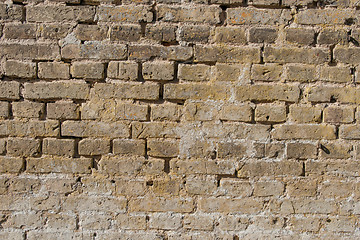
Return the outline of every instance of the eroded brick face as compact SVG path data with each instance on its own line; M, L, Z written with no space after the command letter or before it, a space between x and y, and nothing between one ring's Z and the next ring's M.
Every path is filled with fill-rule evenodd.
M360 239L360 160L360 90L358 86L360 73L360 1L353 0L76 0L6 0L0 4L0 240L116 240L225 240L248 239Z

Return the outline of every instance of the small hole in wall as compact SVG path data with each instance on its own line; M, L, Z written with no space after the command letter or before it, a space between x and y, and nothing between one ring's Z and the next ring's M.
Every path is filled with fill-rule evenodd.
M153 186L153 181L151 180L146 182L146 186Z
M355 24L355 19L353 18L349 18L345 19L345 20L344 24L346 25L350 25L348 26Z

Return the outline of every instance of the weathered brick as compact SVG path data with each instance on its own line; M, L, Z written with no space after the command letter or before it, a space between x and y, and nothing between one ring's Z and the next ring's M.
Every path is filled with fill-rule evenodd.
M277 0L252 0L252 4L254 5L265 6L274 6L279 5L279 1Z
M170 162L170 166L171 172L178 174L221 174L232 175L235 173L236 163L235 161L223 160L216 161L214 160L171 160Z
M57 136L59 132L59 125L58 121L52 120L42 121L33 119L35 120L7 120L2 122L2 126L1 131L2 129L1 135L5 135L19 137L38 137L53 136Z
M188 64L179 64L178 69L178 77L180 80L189 81L209 81L211 76L211 67L207 65L201 64L192 65Z
M260 182L256 182L254 185L254 196L259 196L263 197L270 196L280 196L284 193L285 187L285 186L282 182L276 181L270 181L264 182L266 181L262 181Z
M38 63L38 74L39 78L44 79L68 79L70 78L69 69L69 64L65 63L57 62L51 62L47 63L43 62L39 62L41 63Z
M0 173L18 173L22 171L25 165L23 158L19 158L4 156L0 156ZM10 208L2 208L2 210L10 210ZM2 205L1 203L0 207L0 209ZM17 210L19 210L18 208Z
M236 211L236 212L244 214L255 214L260 212L263 206L263 201L251 198L239 199L214 198L201 198L199 201L199 207L200 211L207 212L215 212L228 213Z
M217 84L212 85L194 84L164 84L164 99L181 99L185 100L189 99L198 100L204 100L208 99L215 100L219 99L226 100L229 96L229 92L225 86Z
M330 61L330 53L328 49L322 48L306 48L308 49L301 48L281 47L283 48L275 47L265 47L264 56L264 62L287 63L295 63L314 64L318 64L325 63Z
M105 39L109 37L107 37L107 33L108 29L107 26L99 25L101 26L95 25L90 25L80 24L75 28L74 33L75 35L78 40L87 41L100 41Z
M184 116L186 120L191 121L207 121L214 120L219 112L215 109L216 106L210 103L196 102L189 102L185 105L184 112Z
M247 8L231 8L227 9L227 22L230 24L235 25L252 24L271 25L275 25L282 21L281 15L282 11L279 9L267 9Z
M115 154L134 155L144 156L145 154L145 141L140 139L139 140L135 139L114 139L113 142L113 153Z
M89 94L89 87L87 84L80 82L39 82L35 83L24 83L24 97L27 99L86 99Z
M153 139L149 139L147 142L147 153L149 156L158 157L177 157L179 153L179 143L177 140L165 139L167 140Z
M210 35L210 28L209 26L195 25L185 25L179 28L179 38L181 41L190 42L200 42L204 43L208 42Z
M66 59L85 59L106 60L122 60L127 58L127 49L126 45L120 44L106 44L96 41L91 42L86 42L83 44L69 44L61 48L61 56Z
M149 221L149 225L150 229L170 230L174 230L179 229L182 225L182 218L181 214L167 213L155 213L151 215Z
M24 78L32 78L36 77L36 73L37 69L36 67L36 63L28 62L24 62L13 60L7 60L4 65L5 74L6 76Z
M107 76L111 78L126 80L137 80L138 74L138 64L135 62L128 61L120 62L111 61L108 66Z
M42 149L43 153L49 155L53 155L69 157L73 157L75 152L75 140L71 139L63 139L49 138L45 138L43 141Z
M1 43L0 46L2 50L0 53L0 56L8 59L21 60L54 60L60 56L59 51L59 46L55 44L39 43Z
M106 230L110 228L110 226L112 218L110 215L106 214L93 214L82 213L79 217L79 225L80 225L82 229L89 230Z
M250 71L250 66L247 64L228 64L216 63L214 71L215 71L215 79L213 80L220 81L230 81L242 83L250 83L249 79Z
M110 142L109 140L101 139L84 139L80 141L78 147L80 156L81 155L102 155L106 154L110 152Z
M78 173L82 174L87 173L91 173L92 159L88 158L78 158L74 159L74 158L55 157L50 157L46 157L38 158L29 158L27 161L27 167L26 171L30 173Z
M247 197L251 196L253 192L253 188L250 183L249 181L241 179L231 178L222 178L220 181L219 191L220 189L221 193L227 196Z
M208 215L202 214L201 215L197 214L193 214L191 215L186 215L184 218L184 227L185 229L196 230L207 230L209 231L213 229L214 223L214 218Z
M240 44L244 44L248 41L247 40L245 29L237 27L216 27L215 30L215 37L214 41L217 43L227 43Z
M47 23L45 24L40 24L38 28L38 33L39 33L41 38L48 39L55 39L59 40L66 37L71 29L71 24L57 23Z
M245 157L248 155L247 150L248 150L248 146L246 143L242 142L220 142L222 143L218 143L217 152L218 159L219 158L234 158L232 157L240 158Z
M20 102L13 102L12 105L12 109L13 115L14 117L23 118L39 118L44 114L44 110L45 104L43 103L33 102L27 101L24 101Z
M255 111L255 121L260 122L282 122L286 121L286 107L285 105L275 104L264 104L260 105L257 105Z
M58 102L54 103L48 103L47 106L47 117L50 119L78 119L79 117L79 108L77 104L70 102Z
M287 191L289 196L292 197L308 197L315 196L317 192L317 181L318 180L305 177L303 178L299 178L287 183Z
M148 25L146 26L145 37L150 39L155 40L159 42L172 42L176 40L176 27L171 25L157 24L153 24L155 25Z
M339 141L327 142L323 141L320 146L320 150L319 150L321 159L322 158L331 159L346 159L351 158L353 149L353 145L347 142Z
M352 18L355 14L354 10L350 9L332 9L328 8L330 9L309 9L301 11L297 14L296 23L301 24L307 25L322 24L331 25L335 25L344 24L346 20L347 19Z
M275 64L253 64L251 70L251 79L257 81L276 81L280 80L283 72L283 67L279 65Z
M63 136L86 137L105 137L109 138L124 137L129 137L129 125L121 122L106 122L84 121L66 121L62 123L61 134Z
M133 120L142 121L140 120L144 121L148 119L148 106L146 105L142 105L128 104L120 102L117 102L115 108L116 119Z
M288 143L287 146L287 156L288 158L303 159L307 159L311 158L314 159L317 157L317 153L318 153L317 147L315 144L307 143Z
M250 222L248 218L246 217L237 216L233 215L224 215L226 216L222 216L219 220L219 227L221 230L230 231L240 231L245 230L248 226Z
M6 24L3 30L3 34L5 38L10 39L35 39L36 37L36 25L34 24Z
M268 85L262 84L264 85L238 86L236 90L236 99L242 101L248 100L269 101L274 101L279 100L277 101L297 102L300 94L300 89L295 85L286 85L282 84L276 85Z
M202 5L204 6L199 5L194 7L184 6L157 5L157 20L161 21L170 22L181 22L200 23L215 24L220 23L220 15L221 9L216 6L210 6Z
M286 80L290 81L307 82L312 82L316 80L317 78L316 70L315 66L309 65L302 65L296 64L298 65L289 65L285 67L286 71Z
M115 226L121 229L139 230L143 230L146 229L147 224L145 215L135 215L135 216L123 214L120 214L116 216L115 221Z
M256 43L274 43L276 40L278 36L278 33L277 29L273 28L255 27L254 27L249 30L249 42Z
M143 67L142 71L143 77L146 80L161 80L168 81L173 80L174 76L175 67L173 62L158 61L154 61L152 62L147 62L143 63L142 67Z
M9 117L10 109L10 105L9 103L4 101L0 101L0 118L7 118Z
M339 132L340 138L352 140L356 140L360 139L359 128L359 126L357 125L341 125L339 129Z
M189 60L193 55L193 49L192 47L184 46L168 46L156 45L152 44L154 45L129 45L129 59L132 60L142 60L140 61L150 60L153 58L159 58L167 60L184 61Z
M72 77L76 78L91 79L103 79L104 77L104 65L103 63L93 62L73 62L71 66L70 70Z
M350 48L341 46L337 46L334 50L334 58L338 61L347 64L359 64L360 62L359 58L360 56L360 52L358 48Z
M352 77L350 69L346 67L322 67L320 73L320 80L325 81L343 83L349 83L352 81Z
M354 121L354 107L346 106L329 106L324 109L324 122L331 123L350 123Z
M41 217L41 214L37 213L17 213L19 214L10 215L3 224L5 229L11 228L20 229L25 227L27 229L34 229L39 228L46 223ZM14 238L9 238L12 239Z
M236 121L251 122L252 118L252 109L250 105L244 104L229 104L222 106L222 107L220 111L220 117L218 117L222 120L232 121Z
M116 187L116 193L120 195L135 196L140 196L144 195L147 189L146 185L146 181L143 179L131 179L127 180L121 179L123 180L119 180L115 181Z
M151 105L151 120L156 121L176 121L180 120L180 116L182 115L182 107L178 105L174 104L162 104L160 105Z
M150 212L179 212L183 213L188 212L192 212L194 208L194 200L190 198L174 197L167 198L161 197L150 197L152 196L147 197L134 199L129 200L129 212L144 212L142 211Z
M209 195L214 193L217 189L217 180L212 176L206 176L197 175L195 176L191 175L193 176L188 176L186 179L186 183L185 188L187 192L187 193L197 195Z
M20 86L19 82L11 81L1 81L0 86L0 99L7 100L16 100L20 98Z
M343 45L347 43L347 31L346 31L342 29L328 29L326 28L321 31L320 31L317 42L319 44L341 44Z
M290 228L294 230L299 232L301 231L305 231L316 232L320 229L321 225L321 221L320 218L308 217L304 218L298 217L293 217L291 218L290 219Z
M279 176L283 175L294 176L301 176L303 172L303 163L296 161L272 161L274 162L268 161L262 161L250 161L246 162L244 166L238 170L238 177L242 178L246 178L259 176Z
M22 21L23 19L23 11L24 7L23 6L14 4L15 5L10 4L6 4L2 3L1 5L0 3L0 20L15 21Z
M61 22L66 21L91 22L94 20L95 12L95 7L87 6L77 6L51 5L47 5L39 4L41 5L28 6L26 9L26 20L29 22Z
M121 83L116 84L102 83L95 83L94 90L93 94L101 98L105 98L130 99L140 99L155 100L159 98L159 84L153 84L149 83L143 84Z
M316 125L312 124L300 124L296 125L283 125L275 126L275 128L273 132L272 133L272 137L276 139L315 139L313 140L327 139L331 140L336 138L336 134L335 133L336 131L335 126L323 124Z
M295 43L303 45L310 45L314 43L315 41L315 33L314 29L296 28L289 28L285 29L285 40L291 43Z
M132 137L135 138L177 138L179 135L179 129L180 131L178 124L174 123L152 122L133 122L132 125Z
M304 199L300 201L292 201L292 204L295 211L295 213L304 214L308 213L311 214L319 213L320 214L329 214L334 213L337 211L337 207L335 202L334 201L314 200L308 199Z
M93 211L97 211L101 208L104 212L113 213L123 213L126 211L127 201L125 197L119 196L121 197L107 196L92 196L80 195L71 196L66 198L62 204L64 211L77 211L82 212L89 211L89 212Z
M77 221L76 216L62 213L47 213L45 216L47 221L46 222L48 228L54 230L60 230L64 231L69 230L75 230L76 228Z
M149 10L151 10L150 6L142 5L133 6L131 5L124 5L120 6L100 6L97 10L97 17L100 22L132 22L134 23L142 21L147 22L151 22L153 18L153 13Z
M194 62L209 62L232 63L260 63L260 49L256 47L244 46L229 46L223 45L225 46L213 45L195 45L195 55Z
M307 95L308 101L313 102L333 102L337 101L341 103L356 103L360 100L358 100L358 96L359 92L358 89L351 87L344 87L340 88L331 86L323 86L321 87L316 86L312 87L309 87L305 89L305 91Z
M139 25L123 25L119 26L114 26L111 28L110 35L110 40L113 41L127 41L134 42L140 40L141 34L141 26Z

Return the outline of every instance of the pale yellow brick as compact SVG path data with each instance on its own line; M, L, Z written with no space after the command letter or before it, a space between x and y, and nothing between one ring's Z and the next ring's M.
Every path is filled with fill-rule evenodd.
M265 63L267 64L256 64L252 65L251 72L251 79L255 81L279 81L281 78L283 72L283 68L281 65L275 64L271 64Z
M194 230L205 230L209 231L213 229L214 223L214 217L210 215L200 214L202 215L196 214L192 214L194 215L186 215L184 218L184 227L185 229Z
M254 183L254 196L259 196L263 197L270 196L274 196L278 197L282 195L284 193L284 189L285 187L283 183L278 181L260 182L260 181Z
M308 143L288 143L287 146L287 156L288 158L303 159L316 158L318 153L317 145L316 144Z
M75 158L77 159L71 158L57 157L53 156L55 157L29 158L27 161L27 172L32 173L90 173L92 165L92 159L86 158Z
M286 66L286 80L291 81L308 82L312 82L316 80L317 80L316 71L316 70L315 66L309 65L288 65L290 66Z
M219 189L222 192L220 193L229 196L248 197L252 195L253 189L249 181L233 178L224 178L220 180L220 184Z
M321 122L321 120L322 108L317 106L303 105L290 105L289 110L289 117L291 121L299 123L316 123Z
M129 211L132 212L178 212L185 213L192 212L194 208L194 201L192 198L174 197L167 198L161 197L157 197L147 196L149 197L135 198L129 200Z
M135 62L129 61L119 62L111 61L108 66L107 75L110 78L126 80L137 80L138 76L138 64Z
M219 114L221 116L219 117L221 120L236 121L247 122L251 122L252 118L252 109L250 105L244 104L229 104L222 106L222 107Z
M201 195L208 195L212 194L216 191L217 187L217 181L215 177L213 176L205 176L207 175L201 176L202 175L198 176L191 175L193 176L188 176L186 179L186 183L185 187L186 191L190 194Z
M101 139L82 139L78 144L78 150L80 155L104 155L110 152L110 142L109 140Z
M352 80L351 72L349 68L343 67L322 67L320 73L320 80L325 81L341 83L350 83Z
M22 157L33 156L39 154L40 150L40 141L39 139L27 138L9 138L7 141L7 152L9 155Z
M120 229L138 230L142 230L146 229L147 224L145 215L132 215L120 214L115 217L115 226Z
M5 75L10 77L29 78L35 78L37 69L36 67L36 63L28 62L23 62L15 60L7 60L4 65Z
M131 120L135 120L139 121L143 120L143 121L148 119L148 105L142 105L130 104L119 102L117 102L115 108L115 115L117 119Z
M72 63L70 70L72 77L76 78L87 79L102 79L104 76L104 65L103 63L93 62L89 62L83 61L85 62L76 62Z
M348 106L329 106L324 109L324 122L331 123L350 123L354 121L354 107Z
M163 139L149 139L147 142L147 153L149 156L158 157L177 157L179 154L179 141L175 140L167 139L161 140Z
M215 80L218 81L227 81L243 83L250 83L249 79L250 75L250 66L246 64L228 64L216 63L214 70L215 72Z
M143 77L146 80L161 80L168 81L173 80L174 76L175 67L173 62L159 61L155 61L153 62L147 62L143 63L142 67L143 67L142 71Z
M58 102L54 103L48 103L47 106L47 117L50 119L78 119L79 117L79 107L77 104L70 102Z
M182 106L181 106L174 104L162 104L160 105L151 105L151 120L156 121L176 121L180 120L180 116L182 115Z
M12 105L12 109L13 115L14 117L23 118L39 118L44 114L45 104L43 103L33 102L27 101L23 101L21 102L13 102Z
M140 139L114 139L113 142L113 153L115 154L134 155L144 156L145 154L145 141Z
M198 206L200 211L209 213L211 212L230 213L235 211L242 214L256 214L260 212L264 204L263 201L257 199L251 198L238 199L218 198L203 198L199 199L199 206Z
M69 64L65 63L57 62L41 62L39 63L38 64L38 77L41 79L69 79L70 77L69 71L70 67Z
M109 229L111 225L112 217L110 214L102 214L90 212L91 213L80 213L79 219L79 223L78 223L81 228L85 230L105 230Z
M211 76L211 67L207 65L203 64L198 64L194 65L190 64L179 64L178 69L178 77L180 80L189 81L209 81Z
M286 121L286 115L287 117L286 111L286 107L285 105L275 104L260 104L262 105L257 105L255 109L255 121L260 122L282 122Z
M167 213L155 213L151 215L150 214L149 225L150 229L169 230L174 230L179 229L182 225L182 219L181 214Z
M305 124L300 124L296 125L281 125L275 126L275 128L273 132L272 133L272 137L276 139L311 139L315 140L326 139L336 139L335 130L335 126L328 125L324 124L319 125Z

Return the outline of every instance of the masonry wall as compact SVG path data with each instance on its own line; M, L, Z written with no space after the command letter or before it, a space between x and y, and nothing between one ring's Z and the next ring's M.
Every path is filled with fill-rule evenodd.
M1 59L0 106L0 239L13 240L55 239L92 240L132 239L136 240L213 239L235 240L243 239L360 239L359 222L360 174L360 108L359 70L360 58L360 2L353 0L304 1L292 0L193 0L46 0L9 0L0 4L0 55Z

